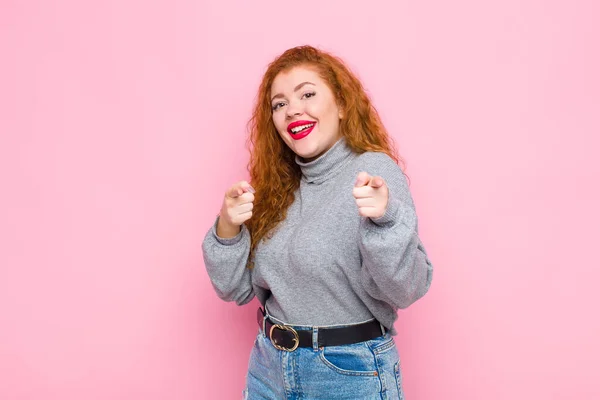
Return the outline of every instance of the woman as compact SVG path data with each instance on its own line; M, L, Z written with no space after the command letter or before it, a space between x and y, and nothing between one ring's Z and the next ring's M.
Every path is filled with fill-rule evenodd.
M259 331L251 354L244 395L249 399L403 399L399 355L393 339L397 309L407 307L428 292L432 277L432 267L417 233L417 219L406 179L387 133L360 82L338 58L307 45L288 50L270 64L261 83L250 126L251 156L249 164L251 184L245 181L237 182L226 191L220 214L203 243L205 265L216 292L221 299L243 305L256 296L261 304L258 314Z

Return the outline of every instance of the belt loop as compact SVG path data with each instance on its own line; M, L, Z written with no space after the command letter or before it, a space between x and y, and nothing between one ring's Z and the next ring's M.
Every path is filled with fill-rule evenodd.
M313 351L317 351L319 350L318 335L318 327L314 326L312 332Z
M264 309L263 310L261 306L260 308L262 313L263 320L262 321L262 328L263 336L267 336L265 331L266 327L266 320L268 315L266 309L266 305Z
M386 334L386 330L382 323L380 321L380 326L382 333L382 335L385 335Z

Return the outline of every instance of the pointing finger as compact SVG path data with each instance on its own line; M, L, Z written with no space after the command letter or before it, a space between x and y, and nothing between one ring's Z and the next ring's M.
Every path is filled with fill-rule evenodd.
M365 186L369 184L371 177L368 173L363 171L358 174L355 183L355 187Z
M247 183L241 187L244 192L245 193L249 192L253 194L257 192L255 190L251 185Z
M254 193L255 191L249 183L245 181L242 181L235 184L227 191L226 195L231 198L236 198L247 192Z

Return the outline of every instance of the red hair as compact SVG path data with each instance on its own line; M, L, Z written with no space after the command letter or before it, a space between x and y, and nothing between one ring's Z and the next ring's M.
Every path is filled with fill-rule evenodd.
M299 66L313 68L328 85L334 94L337 104L343 112L343 117L340 123L340 132L351 150L358 154L369 151L386 153L398 163L402 162L395 150L392 140L385 129L378 114L357 77L346 67L342 60L328 53L310 46L301 46L287 50L269 65L260 85L256 102L251 119L248 123L249 133L250 158L248 168L252 185L256 190L253 212L252 216L246 223L251 235L251 248L248 266L252 268L254 252L257 244L286 217L287 210L294 200L294 193L299 186L301 175L301 171L295 160L295 154L284 142L279 135L272 120L272 110L270 102L270 94L272 83L278 74Z

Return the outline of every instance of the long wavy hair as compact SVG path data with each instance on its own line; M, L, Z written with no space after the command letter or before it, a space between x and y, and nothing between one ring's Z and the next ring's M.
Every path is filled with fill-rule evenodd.
M251 247L248 263L249 268L253 267L254 252L258 243L286 218L287 210L294 200L294 194L300 183L301 171L295 160L295 154L280 137L273 122L270 95L272 83L278 74L299 66L313 68L328 85L334 94L337 104L343 111L343 117L340 123L340 133L345 139L350 149L357 154L369 151L385 153L403 166L403 162L397 154L392 138L388 134L377 112L366 93L360 81L348 68L341 59L326 52L310 46L299 46L286 51L270 63L260 85L252 116L248 123L250 159L248 165L251 182L256 191L252 217L245 223L251 234Z

